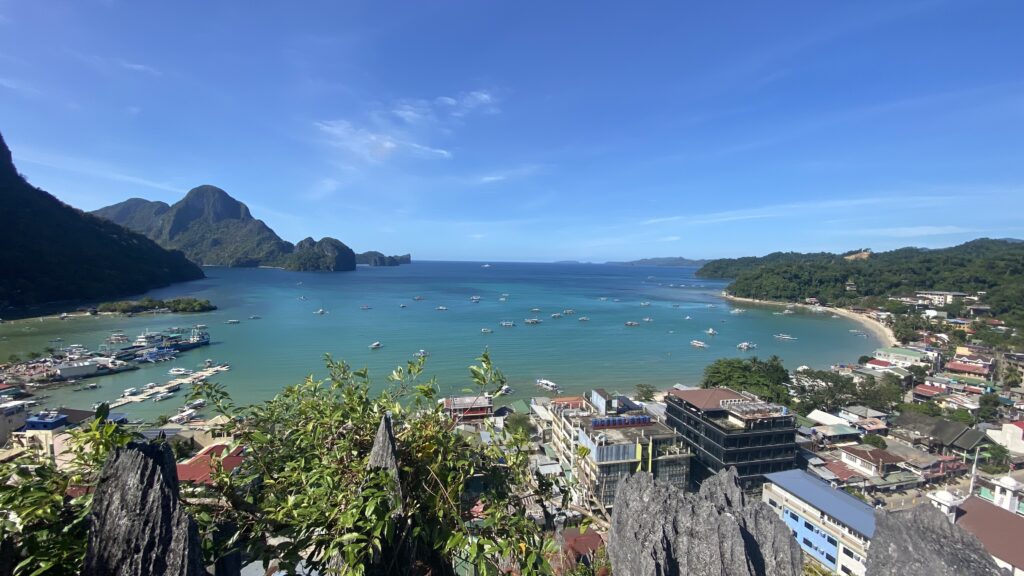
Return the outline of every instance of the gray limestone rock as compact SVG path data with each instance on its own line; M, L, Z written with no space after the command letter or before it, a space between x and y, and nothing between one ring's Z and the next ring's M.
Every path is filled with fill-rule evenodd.
M82 576L115 576L164 575L197 576L206 575L197 526L179 503L179 489L173 456L167 444L130 443L126 448L116 450L105 462L97 485L89 518L90 526L87 549Z
M644 473L636 474L621 482L617 491L608 546L613 573L639 576L800 576L802 569L801 550L784 523L760 501L747 501L738 484L734 470L729 469L708 480L697 494L685 493Z
M939 576L1000 576L1002 573L976 537L951 523L941 512L931 506L921 505L906 511L888 513L876 511L876 528L869 550L866 567L866 576L899 576L916 575Z

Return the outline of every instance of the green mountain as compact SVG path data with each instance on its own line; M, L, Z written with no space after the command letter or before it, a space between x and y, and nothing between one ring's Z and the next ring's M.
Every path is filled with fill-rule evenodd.
M411 254L391 256L387 256L380 252L376 251L369 251L362 253L356 254L356 264L375 266L397 266L403 264L411 264Z
M683 257L655 257L623 262L607 262L607 264L617 265L640 266L655 266L672 267L695 266L701 266L708 262L708 260L696 259L690 259Z
M97 210L94 214L131 228L146 235L162 246L181 250L189 259L200 264L238 267L271 266L303 271L347 271L355 269L356 261L354 252L342 242L332 238L325 238L317 242L310 237L294 246L281 238L263 222L253 217L246 206L216 186L204 185L193 189L180 201L172 205L135 198Z
M762 257L713 260L696 272L699 277L733 279L727 290L737 296L773 300L797 301L811 296L836 304L852 303L867 297L884 297L910 294L919 290L940 290L969 292L986 291L985 301L996 315L1009 315L1009 319L1024 324L1024 244L1016 240L978 239L961 245L940 249L903 248L881 253L859 250L842 254L820 253L775 253Z
M172 283L203 278L203 272L180 253L166 250L144 236L114 223L83 212L63 203L48 193L32 186L17 172L9 150L0 134L0 247L0 307L21 307L50 302L73 300L97 300L136 294Z

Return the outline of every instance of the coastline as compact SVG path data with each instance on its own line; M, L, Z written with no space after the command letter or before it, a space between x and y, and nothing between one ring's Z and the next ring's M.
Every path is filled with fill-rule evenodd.
M870 317L844 308L834 307L824 307L830 312L858 323L869 331L886 346L893 346L899 344L892 329L880 322ZM807 304L739 297L722 293L723 298L729 301L760 305L775 306L790 306L799 307L810 310L812 306Z

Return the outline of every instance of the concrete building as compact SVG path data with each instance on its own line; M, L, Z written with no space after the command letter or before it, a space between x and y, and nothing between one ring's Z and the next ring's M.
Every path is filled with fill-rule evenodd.
M985 433L992 441L1004 447L1012 453L1017 455L1024 454L1024 421L1017 421L1019 422L1003 423L1001 430L989 430Z
M919 299L929 301L935 306L944 306L952 304L957 300L961 300L968 295L962 292L940 291L922 291L915 294Z
M23 427L28 417L27 405L29 401L9 401L0 404L0 447L5 446L10 438L12 433Z
M570 467L579 484L579 492L574 495L578 504L585 505L597 504L606 508L612 507L619 481L635 472L648 471L655 477L682 489L688 488L691 455L681 437L676 431L646 414L641 407L619 396L612 401L604 391L596 391L590 396L597 404L590 403L569 405L552 403L551 412L553 416L552 445L559 459ZM581 455L579 448L585 448L586 455Z
M680 433L694 454L693 476L697 483L727 467L736 467L741 485L746 489L755 488L763 482L765 474L795 468L797 455L795 415L789 412L787 408L758 400L755 396L738 392L725 388L670 390L666 397L666 422Z
M802 470L789 471L766 474L761 499L775 511L791 530L804 552L822 566L836 574L852 576L864 576L867 552L875 529L874 512L872 507L855 497Z
M924 352L907 348L897 347L887 347L878 349L874 353L874 358L888 362L899 367L906 368L915 365L926 365L930 364L930 357Z
M445 413L458 422L473 422L490 418L493 414L493 398L489 396L464 396L462 397L448 397L438 401L444 405Z
M992 502L973 494L966 499L959 498L944 490L929 494L930 503L944 513L950 521L977 537L998 566L1012 576L1024 576L1024 547L1021 542L1021 534L1024 534L1024 512L1021 501L1021 484L1007 476L996 480Z

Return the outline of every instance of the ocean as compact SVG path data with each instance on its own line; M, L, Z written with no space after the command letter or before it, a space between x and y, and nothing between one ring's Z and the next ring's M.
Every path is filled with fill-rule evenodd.
M176 360L97 380L102 387L94 391L50 390L46 405L89 408L94 402L115 399L123 389L171 379L166 372L173 367L195 368L207 359L231 364L232 370L217 377L239 404L269 399L284 386L326 374L322 357L327 353L358 368L367 367L376 385L386 386L386 376L420 350L429 352L425 375L436 376L442 394L458 394L470 385L468 368L486 348L515 391L498 404L542 393L533 383L540 377L559 383L564 393L581 393L596 387L627 393L643 382L664 390L677 383L698 385L704 367L717 358L779 355L790 370L802 365L824 368L836 363L852 362L881 345L876 339L849 332L858 326L850 320L802 310L779 316L779 308L743 304L746 313L729 313L738 306L720 298L725 282L695 278L695 269L589 264L419 262L398 267L361 267L354 273L302 273L271 269L204 268L208 278L148 292L154 298L189 296L210 300L220 308L212 313L141 315L131 318L106 316L14 321L0 325L0 358L45 349L55 339L96 349L113 330L123 330L131 338L145 330L161 330L173 326L209 325L212 345L179 354ZM161 414L173 414L184 401L185 391L169 401L131 404L119 409L134 418L154 418ZM742 353L735 345L746 340L757 344L757 349ZM576 313L555 320L550 314L572 308ZM694 338L708 343L703 350L689 345ZM777 340L775 333L791 334L796 340ZM524 318L542 319L539 325L526 325ZM505 320L517 323L513 328L499 326ZM384 346L370 350L376 340ZM313 314L322 307L328 314Z

